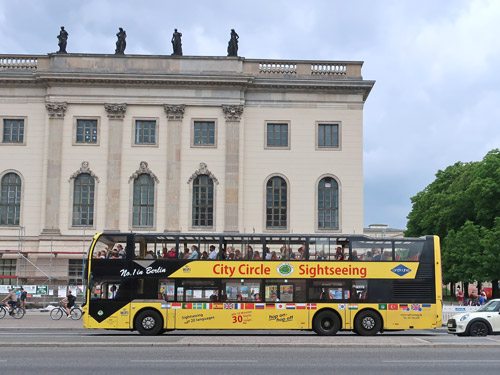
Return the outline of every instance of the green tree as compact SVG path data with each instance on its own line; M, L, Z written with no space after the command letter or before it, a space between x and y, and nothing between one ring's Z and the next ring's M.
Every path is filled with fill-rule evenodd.
M447 282L492 281L494 285L494 296L498 296L498 285L497 281L500 277L500 266L495 266L498 262L500 238L500 230L497 226L500 219L500 151L496 149L491 151L479 162L457 163L437 172L435 180L422 191L411 198L412 209L408 216L406 236L420 236L428 234L436 234L442 239L443 279Z

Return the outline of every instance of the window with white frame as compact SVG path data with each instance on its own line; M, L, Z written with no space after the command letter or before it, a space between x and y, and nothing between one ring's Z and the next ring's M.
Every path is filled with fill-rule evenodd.
M77 119L76 124L76 143L92 144L96 144L98 140L98 123L97 119Z
M21 198L21 179L19 175L11 172L4 175L1 180L0 185L1 185L0 200L0 226L15 226L19 225L20 218Z
M287 229L287 218L288 192L286 180L281 177L276 176L269 179L266 184L266 229Z
M318 123L317 128L317 144L318 148L339 148L339 124L333 123Z
M136 145L156 145L157 135L157 127L156 129L157 124L156 120L135 120L135 134L134 141Z
M214 184L209 175L200 175L193 180L192 214L192 227L213 227L214 217L213 219L214 209Z
M215 138L216 126L215 121L199 121L195 120L193 124L193 146L215 146Z
M0 259L0 285L12 285L16 283L16 270L17 260L15 259Z
M281 123L267 122L266 125L266 134L267 139L266 142L266 146L270 148L289 148L289 123Z
M89 174L83 173L74 178L73 201L73 215L72 226L94 226L94 211L95 189L95 179Z
M83 259L69 259L68 268L68 285L83 285L83 275L84 263Z
M142 173L134 180L133 191L133 220L132 225L135 227L154 227L154 215L155 193L155 184L153 179L148 173Z
M24 143L24 133L25 129L24 125L25 125L24 119L3 119L3 128L2 143L17 143L21 144Z
M324 177L319 181L318 188L318 205L317 209L318 215L318 229L328 229L335 230L339 229L339 214L338 183L333 177Z

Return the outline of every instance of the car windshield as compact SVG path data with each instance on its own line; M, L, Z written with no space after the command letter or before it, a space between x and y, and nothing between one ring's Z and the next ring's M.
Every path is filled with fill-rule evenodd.
M499 311L500 305L500 301L495 300L491 300L493 301L490 301L484 305L479 309L476 311L483 312L490 312Z

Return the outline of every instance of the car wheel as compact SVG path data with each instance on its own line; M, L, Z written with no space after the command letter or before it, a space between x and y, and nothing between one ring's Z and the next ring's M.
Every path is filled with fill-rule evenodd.
M330 311L321 311L316 315L314 319L313 326L314 330L317 334L326 336L329 335L335 335L340 328L341 322L338 316L334 312Z
M488 332L488 328L486 324L482 322L476 322L472 323L469 329L469 332L470 336L480 337L483 336L487 336Z

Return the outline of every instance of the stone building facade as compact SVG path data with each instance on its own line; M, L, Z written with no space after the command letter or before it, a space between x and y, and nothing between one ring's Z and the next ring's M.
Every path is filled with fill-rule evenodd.
M0 123L1 127L0 160L1 203L0 208L0 261L14 260L16 277L25 282L46 278L68 279L68 264L80 261L93 234L102 231L281 233L363 233L363 106L375 82L362 79L362 62L253 60L239 57L200 57L74 54L50 54L41 56L0 56Z

